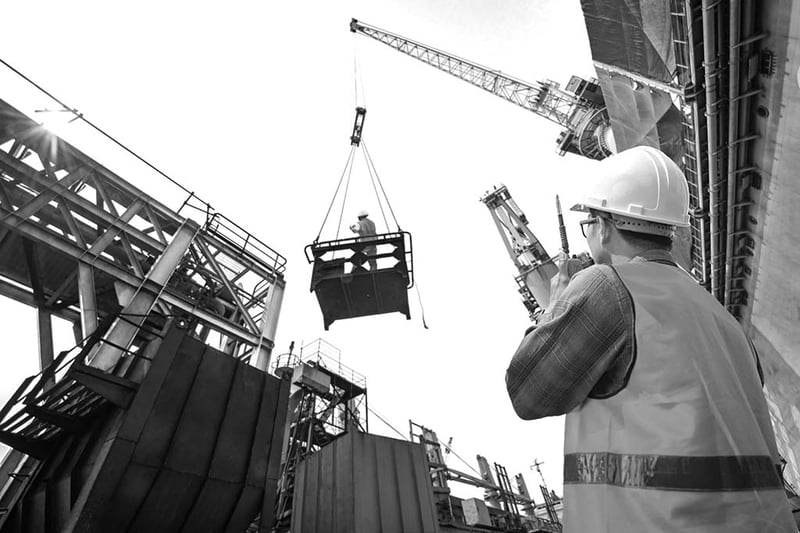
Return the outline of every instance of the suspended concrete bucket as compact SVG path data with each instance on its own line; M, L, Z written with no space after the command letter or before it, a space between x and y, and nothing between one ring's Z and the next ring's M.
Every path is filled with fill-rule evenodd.
M410 320L408 291L413 285L413 263L411 247L411 234L407 232L395 232L366 237L360 237L312 243L305 248L306 257L313 266L310 290L316 294L323 316L325 331L336 320L396 312L402 313Z

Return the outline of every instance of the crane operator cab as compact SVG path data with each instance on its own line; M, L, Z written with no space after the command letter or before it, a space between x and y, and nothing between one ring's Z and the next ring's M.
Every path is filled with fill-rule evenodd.
M336 320L388 313L400 312L410 319L408 290L413 287L413 263L411 234L401 230L395 218L396 231L390 231L384 207L384 203L394 219L394 214L361 137L366 109L358 106L351 141L350 155L317 239L305 248L306 258L313 265L310 290L315 293L322 313L325 330ZM376 224L369 217L369 212L363 209L357 213L357 221L347 226L347 230L353 234L339 237L350 184L355 151L362 146L368 170L386 228L386 233L377 233ZM345 179L345 186L341 201L341 210L335 238L323 241L319 238ZM378 193L379 189L383 194L383 199Z

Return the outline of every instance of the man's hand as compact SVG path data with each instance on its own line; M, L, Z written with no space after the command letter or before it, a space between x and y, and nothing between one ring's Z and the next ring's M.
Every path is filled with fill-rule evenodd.
M550 306L558 299L569 283L570 279L569 270L569 258L564 252L560 252L554 260L555 265L558 267L558 273L551 279L550 298Z

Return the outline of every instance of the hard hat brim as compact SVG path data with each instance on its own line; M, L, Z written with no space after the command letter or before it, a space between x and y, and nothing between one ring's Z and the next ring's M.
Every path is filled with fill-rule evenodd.
M578 203L570 208L571 211L586 212L590 212L590 210L594 210L610 214L657 224L679 227L689 227L690 223L688 219L682 222L678 222L656 218L657 217L642 216L632 213L616 209L609 208L605 206L597 206Z

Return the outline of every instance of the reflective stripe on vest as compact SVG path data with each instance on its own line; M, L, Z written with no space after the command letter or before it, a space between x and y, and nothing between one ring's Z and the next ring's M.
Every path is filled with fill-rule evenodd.
M586 400L565 417L564 523L564 533L641 533L647 532L736 533L798 533L774 466L778 458L770 417L748 339L735 319L691 278L674 266L648 262L616 265L613 270L630 293L634 308L635 361L626 386L612 397Z
M771 458L767 456L676 456L624 454L604 452L574 453L566 455L564 461L564 484L604 484L632 488L645 488L667 490L705 491L730 491L775 488L782 488L778 472Z

